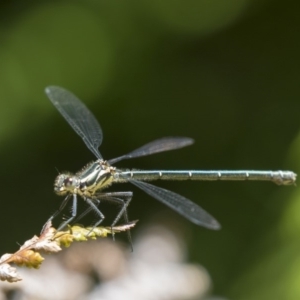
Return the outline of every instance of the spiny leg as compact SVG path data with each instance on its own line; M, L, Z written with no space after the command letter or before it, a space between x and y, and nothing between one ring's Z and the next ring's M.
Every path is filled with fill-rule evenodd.
M128 217L127 208L132 198L133 194L133 193L129 191L130 192L113 192L109 193L97 194L98 200L100 197L100 199L105 201L117 203L122 205L122 207L118 214L114 220L111 226L113 240L115 240L114 235L113 228L122 216L123 214L125 222L125 223L129 223ZM128 240L131 246L132 251L133 250L132 241L131 235L129 230L128 229L127 234Z
M90 206L92 211L93 210L99 217L99 221L97 221L87 235L88 237L89 235L93 230L96 227L103 221L105 217L94 202L95 202L95 200L88 198L84 198L84 199ZM89 212L88 210L87 212ZM99 202L98 203L99 205Z
M126 223L130 222L128 220L127 208L132 198L133 194L133 193L129 191L130 192L113 192L109 193L97 194L97 198L99 199L117 203L122 205L122 207L118 214L114 220L111 226L113 227L119 220L122 216L124 214L125 221ZM123 199L124 197L124 201Z
M122 216L123 214L124 216L125 222L127 223L129 222L128 217L127 208L129 205L132 199L133 193L131 192L120 192L118 196L121 201L123 206L119 213L116 217L111 226L114 227ZM124 200L122 199L123 197L124 199Z
M69 198L70 200L71 195L68 195L63 201L60 206L58 210L51 216L43 226L41 233L42 232L43 232L45 228L45 226L49 223L47 222L52 222L53 219L59 214L60 214L65 207L68 202Z
M73 222L73 224L80 220L81 219L94 209L90 206L78 216L76 218ZM100 205L100 200L96 199L92 199L92 201L96 203L95 204L98 208L99 203Z
M58 227L57 231L58 231L62 229L71 222L72 222L72 220L76 217L77 213L77 194L73 194L73 199L72 210L71 217L65 221ZM64 207L66 204L63 206Z
M111 226L112 227L114 227L124 213L124 218L126 223L128 223L129 222L128 217L127 210L126 210L132 198L132 192L113 192L109 193L102 193L96 194L97 198L93 198L91 199L97 207L100 203L100 199L109 202L114 202L117 204L121 204L122 208L113 222ZM92 206L90 206L73 221L75 222L79 220L88 214L90 211L95 210ZM125 202L121 197L125 198Z

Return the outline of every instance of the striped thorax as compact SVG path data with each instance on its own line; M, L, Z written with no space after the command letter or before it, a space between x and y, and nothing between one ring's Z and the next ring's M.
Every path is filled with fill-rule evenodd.
M115 171L115 168L109 165L106 161L98 160L87 165L80 171L75 174L65 173L59 174L55 180L54 187L56 194L61 195L74 194L78 194L84 197L93 197L96 192L101 190L108 186L112 183L113 179L113 175Z

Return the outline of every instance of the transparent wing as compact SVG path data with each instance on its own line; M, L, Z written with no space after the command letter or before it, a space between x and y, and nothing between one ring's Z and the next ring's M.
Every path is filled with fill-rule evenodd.
M134 180L130 180L130 182L138 187L154 198L160 201L172 209L177 212L190 221L197 225L205 227L209 229L217 230L221 228L221 227L217 220L215 219L209 214L199 206L188 199L178 194L162 188L155 186L151 184L140 181Z
M166 137L164 138L158 139L151 142L125 155L109 160L109 163L112 164L117 162L121 160L139 157L153 154L165 151L173 150L181 148L190 145L194 143L194 140L190 138L184 137Z
M102 142L103 134L100 126L98 122L94 116L84 104L73 94L67 90L63 88L56 86L50 86L45 89L45 93L53 104L78 135L80 136L88 148L98 159L103 159L98 149Z

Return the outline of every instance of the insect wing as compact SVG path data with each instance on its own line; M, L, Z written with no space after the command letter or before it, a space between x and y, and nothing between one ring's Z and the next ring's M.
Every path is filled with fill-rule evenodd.
M98 149L102 142L103 134L100 126L98 122L94 116L86 106L73 94L67 90L57 86L50 86L45 89L46 94L50 100L57 109L74 130L82 139L88 148L98 159L103 159Z
M217 220L215 219L203 209L199 206L190 200L178 194L162 188L153 185L145 182L134 180L130 180L130 182L138 187L154 198L160 201L190 221L197 225L205 227L209 229L217 230L221 228L221 227Z
M153 154L166 151L178 149L189 145L193 144L194 140L190 138L182 137L167 137L159 139L158 139L151 142L125 155L109 160L109 163L112 164L124 159L127 159L139 157Z

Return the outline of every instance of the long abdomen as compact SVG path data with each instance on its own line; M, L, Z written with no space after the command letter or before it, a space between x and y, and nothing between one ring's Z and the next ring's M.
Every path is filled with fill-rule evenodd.
M163 180L191 180L214 181L220 180L229 181L244 181L248 180L255 181L270 181L275 183L279 185L288 185L295 184L296 178L296 174L290 171L253 171L249 170L233 171L223 170L209 171L187 170L178 171L160 170L124 170L126 171L117 170L114 176L114 182L124 182L129 181L132 179L144 181Z

